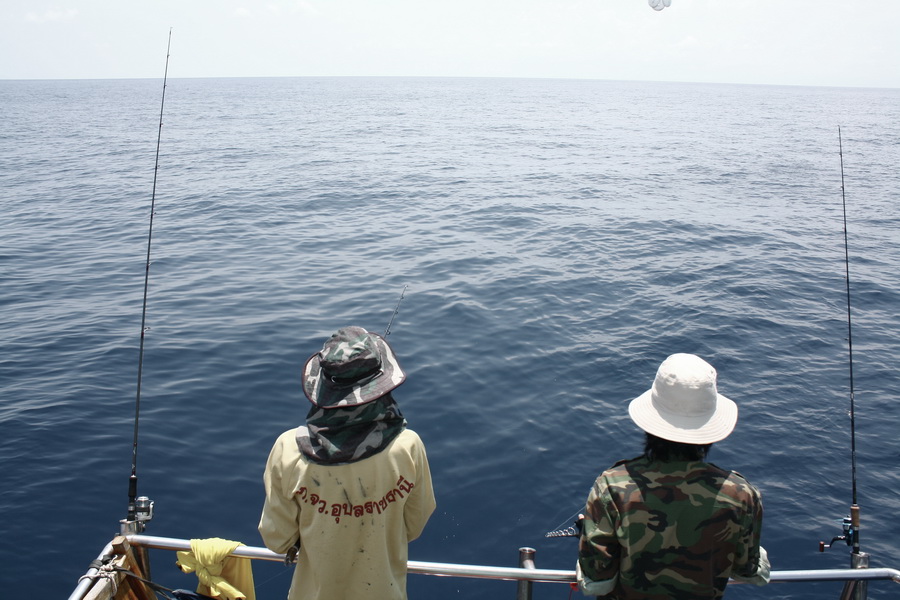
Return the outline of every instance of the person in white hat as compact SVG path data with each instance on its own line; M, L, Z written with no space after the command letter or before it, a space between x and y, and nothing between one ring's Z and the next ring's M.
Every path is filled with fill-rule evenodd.
M721 599L730 577L763 586L769 580L769 564L765 550L760 545L763 509L759 491L736 472L722 469L705 460L712 443L725 439L734 430L738 415L737 404L718 393L715 368L693 354L672 354L660 365L651 389L629 403L629 417L646 433L644 455L619 462L598 477L586 501L576 569L581 590L587 595L605 596L619 600L655 600L660 598Z
M346 327L337 331L304 365L303 390L312 405L303 426L282 433L271 450L264 475L266 498L258 529L266 546L276 553L297 552L297 563L288 600L332 600L369 598L406 600L408 543L419 536L436 505L423 441L408 426L391 393L406 377L385 338L359 327Z

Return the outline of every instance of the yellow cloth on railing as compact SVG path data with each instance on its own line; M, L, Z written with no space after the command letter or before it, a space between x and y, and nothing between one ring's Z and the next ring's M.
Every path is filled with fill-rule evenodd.
M185 573L196 572L199 582L197 593L226 600L255 600L255 592L250 559L228 556L243 543L217 538L191 539L191 551L178 551L176 564Z

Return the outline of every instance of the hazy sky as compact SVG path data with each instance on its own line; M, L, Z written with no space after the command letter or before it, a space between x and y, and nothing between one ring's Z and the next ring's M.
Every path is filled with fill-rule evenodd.
M900 87L900 2L881 0L677 0L658 13L643 0L6 0L0 4L0 79L117 78L162 78L168 30L173 29L169 77L294 76L422 76L537 77L841 86Z

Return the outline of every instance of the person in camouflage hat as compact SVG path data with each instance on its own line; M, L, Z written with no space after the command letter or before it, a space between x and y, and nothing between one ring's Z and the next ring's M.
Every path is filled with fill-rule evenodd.
M297 547L298 563L288 600L371 598L405 600L408 543L420 535L435 506L429 465L422 440L410 429L391 393L406 379L393 351L383 338L360 327L346 327L337 331L304 365L302 386L311 406L304 425L282 433L271 450L264 475L266 498L258 529L267 547L280 554Z
M617 463L598 477L587 499L576 570L581 590L587 595L626 600L696 600L721 598L730 577L763 586L769 579L769 561L760 543L763 509L759 491L736 472L722 469L704 460L712 444L727 437L735 427L738 411L735 403L717 392L715 368L693 354L674 354L659 366L652 388L629 403L629 417L646 432L644 455Z

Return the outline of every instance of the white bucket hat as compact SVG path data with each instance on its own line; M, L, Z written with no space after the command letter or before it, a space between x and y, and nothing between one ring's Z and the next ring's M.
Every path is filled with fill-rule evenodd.
M629 403L629 416L644 431L660 438L676 442L702 445L717 442L727 437L733 430L737 422L738 410L736 403L717 392L715 368L696 355L682 353L669 356L659 367L652 388Z

